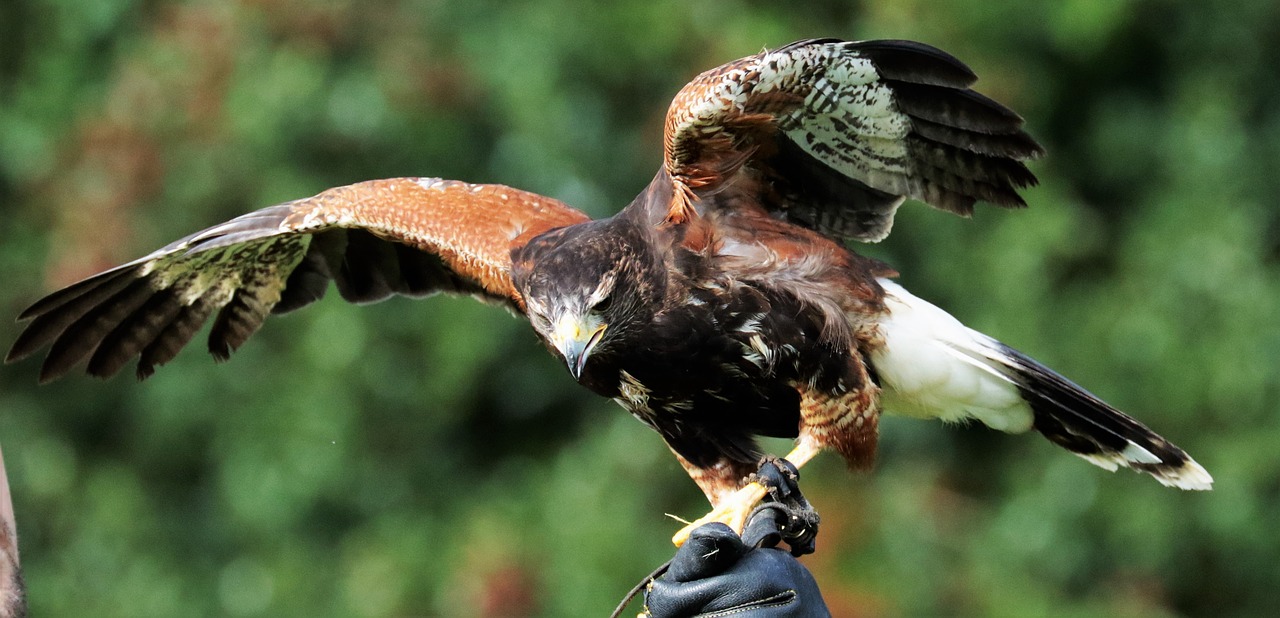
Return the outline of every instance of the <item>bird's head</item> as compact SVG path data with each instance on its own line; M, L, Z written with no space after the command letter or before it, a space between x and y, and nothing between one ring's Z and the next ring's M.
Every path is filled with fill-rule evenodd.
M527 314L539 336L562 357L573 377L581 382L590 361L606 358L650 322L662 303L666 274L653 248L637 230L605 220L563 228L543 235L513 253L513 281L524 298Z

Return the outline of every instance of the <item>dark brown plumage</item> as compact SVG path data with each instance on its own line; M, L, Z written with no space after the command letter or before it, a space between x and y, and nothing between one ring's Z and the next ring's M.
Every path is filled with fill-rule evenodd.
M1023 162L1042 153L1016 113L969 88L977 78L964 64L942 51L915 42L813 40L744 58L698 76L677 95L666 117L663 165L647 188L615 217L594 221L555 201L506 187L427 179L392 179L360 183L259 211L187 237L150 255L49 295L19 316L30 322L6 358L13 362L49 345L40 380L55 380L86 359L89 374L108 377L136 357L141 378L169 360L212 318L208 348L217 359L229 356L273 313L297 309L323 296L331 280L349 302L373 302L394 294L423 296L438 292L470 294L522 313L579 383L621 404L662 436L717 509L714 516L737 524L762 490L742 481L759 463L756 435L796 438L797 447L788 457L798 466L823 449L833 449L858 468L874 460L880 410L955 421L975 419L1005 432L1038 429L1051 440L1103 467L1131 466L1177 488L1208 489L1212 478L1180 449L1033 360L971 329L892 282L892 268L846 249L841 240L877 241L889 233L896 210L908 197L965 216L979 200L1006 207L1026 206L1018 191L1037 181Z

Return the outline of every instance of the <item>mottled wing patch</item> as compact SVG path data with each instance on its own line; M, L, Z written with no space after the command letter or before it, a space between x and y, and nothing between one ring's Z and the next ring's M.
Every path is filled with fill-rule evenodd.
M1022 162L1043 152L1022 129L1022 118L1000 104L969 89L977 78L963 63L935 48L908 41L850 42L819 40L803 41L728 64L698 76L678 94L666 115L666 168L677 184L669 220L680 221L690 216L696 200L712 196L734 185L741 173L766 183L749 183L753 190L764 187L758 201L799 223L836 236L873 241L887 236L896 209L907 196L958 214L969 214L977 199L1004 206L1025 205L1016 190L1036 182Z
M631 374L625 370L621 370L620 375L618 403L634 415L649 423L653 422L649 419L653 414L653 410L649 407L650 390Z
M207 348L218 359L225 359L259 328L269 314L293 310L321 298L333 280L345 300L370 303L395 294L423 296L438 292L467 293L519 309L523 303L511 285L510 251L543 231L587 220L585 215L554 200L499 185L478 185L435 179L387 179L334 188L312 197L262 209L189 236L138 260L94 276L43 298L19 316L30 321L5 359L14 362L50 345L40 376L43 382L61 377L88 357L87 373L104 378L116 374L131 358L138 357L137 376L145 377L177 354L212 316Z

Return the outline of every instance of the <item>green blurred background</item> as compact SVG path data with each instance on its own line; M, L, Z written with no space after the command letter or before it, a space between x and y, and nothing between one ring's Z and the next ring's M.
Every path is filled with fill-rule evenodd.
M807 559L836 615L1274 615L1280 612L1280 219L1280 5L1273 0L1173 1L776 2L649 0L618 2L252 0L226 2L4 0L0 15L0 315L13 316L42 293L248 210L363 179L421 175L504 183L557 197L600 217L617 211L645 184L660 161L660 121L671 96L697 71L810 36L918 39L947 49L976 68L982 90L1020 111L1051 154L1032 166L1043 180L1021 213L982 208L970 222L912 205L900 213L893 237L865 250L898 266L905 285L971 324L1051 364L1188 449L1218 480L1211 494L1181 493L1129 472L1108 474L1038 439L901 419L884 422L880 466L870 475L848 474L830 457L807 469L804 487L825 519L819 554ZM333 296L302 312L272 321L225 366L214 366L198 343L145 383L75 377L38 389L35 360L0 369L0 437L9 460L32 608L39 615L603 615L638 578L670 555L671 513L696 517L707 505L655 435L616 407L577 388L521 321L467 299L396 300L357 309ZM8 347L19 327L2 318L0 347Z

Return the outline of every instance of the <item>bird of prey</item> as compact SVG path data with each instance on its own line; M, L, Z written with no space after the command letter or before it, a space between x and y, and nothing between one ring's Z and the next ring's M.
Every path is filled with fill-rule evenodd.
M659 433L714 507L708 517L738 526L765 490L749 479L762 458L756 436L795 438L788 460L799 467L822 450L835 450L852 468L866 467L875 457L880 412L955 421L976 421L1005 432L1037 431L1056 444L1104 468L1130 467L1181 489L1209 489L1213 479L1186 453L1140 423L1027 356L965 325L895 282L893 268L848 249L846 241L876 242L889 234L895 212L908 197L957 215L969 215L979 200L1007 208L1026 206L1018 190L1037 182L1024 162L1043 153L1017 114L971 88L977 78L965 64L937 48L910 41L805 40L740 59L699 75L677 94L665 117L663 163L647 187L617 215L596 221L559 201L503 186L424 178L363 181L250 213L176 241L156 252L52 293L20 314L28 323L6 358L11 363L49 346L39 379L58 379L83 360L92 376L110 377L136 356L140 379L174 357L211 316L208 350L224 360L273 314L291 311L322 298L332 280L345 300L366 304L396 294L419 297L441 292L471 295L521 314L579 384L616 402Z

